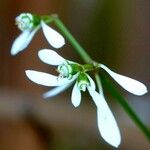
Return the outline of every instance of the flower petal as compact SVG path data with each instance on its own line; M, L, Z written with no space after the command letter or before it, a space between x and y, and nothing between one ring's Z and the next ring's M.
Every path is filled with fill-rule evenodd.
M86 74L90 82L90 86L92 90L95 90L96 88L95 83L91 77L87 74Z
M104 98L103 94L100 94L95 91L91 90L92 91L89 91L91 96L93 99L97 107L97 113L98 127L101 135L104 139L104 140L110 144L115 147L118 147L120 145L121 139L120 132L115 119L109 107Z
M53 29L46 24L42 21L41 22L42 27L43 31L43 32L46 38L50 45L51 45L55 48L59 48L63 46L65 44L65 40L64 40L63 36Z
M38 57L39 55L40 60L47 64L52 65L59 65L64 63L65 61L65 59L59 55L54 51L49 49L43 49L38 52Z
M66 78L59 78L56 76L46 73L32 70L26 70L25 72L28 78L32 81L38 84L46 86L61 86L67 84L68 84L73 80L69 80Z
M38 31L39 27L38 27L32 31L28 30L23 31L15 40L13 43L11 50L11 55L15 55L26 48L28 46L36 32Z
M13 43L11 50L11 55L15 55L19 52L23 50L23 49L27 47L26 43L25 45L27 39L28 39L29 34L30 36L30 32L31 31L27 30L23 32L15 39L15 41Z
M109 73L110 76L119 84L125 89L130 92L136 95L140 95L139 96L144 94L147 93L147 89L145 85L142 83L138 81L122 75L116 73L112 71L107 67L105 65L101 64L100 67L104 69L107 73Z
M51 90L43 94L43 97L46 98L52 97L59 94L60 93L64 91L70 86L73 84L71 82L70 84L66 84L62 86L57 86L59 87L54 88Z
M73 88L72 94L71 97L72 104L76 107L78 107L80 105L81 99L81 92L77 85L77 82L76 82Z

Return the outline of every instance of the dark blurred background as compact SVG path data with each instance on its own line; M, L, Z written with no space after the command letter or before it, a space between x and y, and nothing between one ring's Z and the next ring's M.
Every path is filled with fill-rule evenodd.
M149 89L150 85L150 65L149 61L150 57L150 0L116 0L112 1L108 0L38 0L11 0L1 0L0 3L0 150L60 150L81 150L114 149L103 141L98 132L96 118L96 109L89 95L83 94L81 106L75 109L70 102L71 89L53 98L49 101L45 101L42 97L42 93L48 91L49 88L37 85L29 81L26 77L24 71L27 69L33 69L46 72L50 72L52 67L40 62L37 56L38 50L44 48L51 48L46 41L41 31L37 33L32 42L26 50L15 56L10 56L10 51L13 40L18 36L20 32L15 25L15 17L23 12L29 12L41 15L45 15L57 13L61 19L71 32L85 49L86 49L93 59L97 61L105 64L117 72L143 82ZM122 136L122 142L119 149L124 150L146 150L150 149L150 144L141 131L135 125L116 101L105 91L106 98L111 107L120 128ZM133 95L117 87L126 98L135 111L146 125L150 128L150 120L149 116L150 112L150 94L139 97ZM58 50L60 54L66 58L83 63L82 61L67 40L67 44L62 49Z

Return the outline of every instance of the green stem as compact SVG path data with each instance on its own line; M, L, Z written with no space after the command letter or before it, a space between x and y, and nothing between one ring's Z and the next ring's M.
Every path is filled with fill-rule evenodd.
M48 24L52 22L53 22L53 18L51 16L47 16L43 15L45 16L40 16L43 21Z
M141 120L136 114L134 111L127 102L127 101L116 89L113 85L105 76L101 74L102 84L106 86L106 87L110 92L111 94L124 109L131 118L135 123L141 130L150 141L150 132L149 130L144 124Z
M92 61L91 57L88 55L88 54L81 46L73 36L68 30L62 22L57 16L58 15L52 15L52 16L54 20L55 25L60 29L63 34L68 40L79 54L83 60L87 63L91 63Z

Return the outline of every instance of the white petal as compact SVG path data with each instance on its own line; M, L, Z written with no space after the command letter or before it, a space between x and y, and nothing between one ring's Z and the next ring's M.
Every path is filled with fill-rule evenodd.
M104 139L104 140L110 144L115 147L118 147L120 145L121 139L120 132L115 119L109 107L104 98L103 94L100 94L95 91L90 91L90 94L94 101L97 107L97 113L98 127L101 135Z
M52 65L58 65L63 64L64 61L65 63L65 59L59 55L54 51L49 49L43 49L38 52L38 57L39 55L40 60L47 64Z
M96 88L95 83L91 77L87 74L86 74L90 82L90 86L92 90L95 90Z
M53 29L46 24L42 21L41 23L43 31L44 34L46 38L50 45L51 45L55 48L59 48L63 46L65 44L65 40L64 40L63 36Z
M33 31L27 30L23 31L15 40L13 43L11 50L11 55L15 55L26 48L28 46L36 32L37 32L39 28L34 29Z
M12 45L11 51L11 55L16 55L17 53L21 51L26 47L28 46L26 44L25 46L26 40L27 40L29 35L30 35L30 31L29 30L25 30L27 31L22 32L15 40Z
M64 91L70 86L73 84L71 82L70 84L66 84L62 86L57 86L59 87L54 88L51 90L43 94L43 97L46 98L52 97L59 94L60 93Z
M76 107L78 107L80 105L81 99L81 92L77 85L77 83L74 84L76 85L74 85L71 97L72 104Z
M110 76L119 84L125 89L130 92L136 95L142 95L146 93L147 93L147 89L145 85L142 83L138 81L122 75L116 73L112 71L107 67L105 65L101 64L100 67L104 69L107 73L109 73Z
M61 86L67 84L68 84L73 80L69 80L66 78L58 78L58 77L47 73L36 71L30 70L26 70L25 72L28 78L32 81L38 84L46 86Z

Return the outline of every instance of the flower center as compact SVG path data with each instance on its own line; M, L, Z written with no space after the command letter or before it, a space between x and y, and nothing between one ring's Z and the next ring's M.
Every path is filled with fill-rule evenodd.
M34 18L32 14L28 13L24 13L20 14L20 15L16 17L16 23L19 29L23 31L28 29L32 29L34 26Z
M59 72L62 77L67 77L67 78L71 75L72 69L70 65L66 65L64 64L60 66L59 65L58 70Z
M59 76L64 78L67 77L68 79L72 79L73 75L74 75L79 72L81 68L80 67L78 64L70 64L67 62L66 62L63 64L58 66L58 72L61 74Z
M66 62L66 63L63 64L58 66L58 72L60 73L59 77L68 78L68 79L72 79L73 73L73 69L71 65Z
M79 82L78 83L78 88L83 91L85 92L87 87L89 86L89 82L82 80Z

